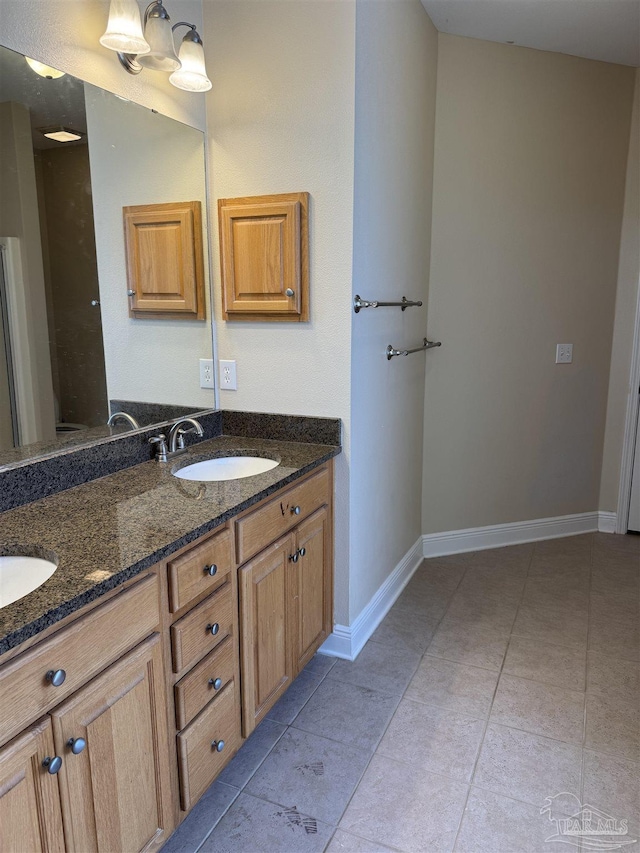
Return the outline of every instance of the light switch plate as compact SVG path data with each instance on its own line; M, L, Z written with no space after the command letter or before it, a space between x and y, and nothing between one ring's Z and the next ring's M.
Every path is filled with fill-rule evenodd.
M557 344L556 351L556 364L565 363L572 363L572 358L573 344Z

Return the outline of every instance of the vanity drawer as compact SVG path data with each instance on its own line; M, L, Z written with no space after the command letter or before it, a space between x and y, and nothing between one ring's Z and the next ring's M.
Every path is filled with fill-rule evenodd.
M177 673L190 666L218 645L231 633L233 625L233 614L231 590L232 584L228 581L210 596L191 610L183 617L171 626L171 637L173 657L173 671ZM212 632L216 625L218 630Z
M234 653L232 636L228 636L215 650L208 655L175 685L176 724L179 730L184 728L205 706L211 699L220 696L222 689L234 678ZM219 686L215 686L219 679Z
M168 562L169 599L171 612L176 612L207 590L219 585L230 573L232 561L232 533L227 529L176 558Z
M0 668L0 741L4 741L20 731L33 720L59 703L120 656L156 630L160 620L158 580L157 576L149 576L27 651ZM63 683L55 687L47 678L47 673L63 669L65 675Z
M241 742L239 709L237 705L235 683L231 681L215 701L209 704L205 709L181 734L177 735L180 776L180 792L182 809L187 810L195 803L239 747ZM223 748L219 753L213 743L225 742Z
M240 565L245 562L287 531L301 520L329 501L329 473L326 467L303 482L238 521L236 525L237 558Z

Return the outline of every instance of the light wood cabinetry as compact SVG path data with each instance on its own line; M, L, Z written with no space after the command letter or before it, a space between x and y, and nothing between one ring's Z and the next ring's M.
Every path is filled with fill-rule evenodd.
M204 274L201 206L199 201L129 206L123 209L130 315L137 318L152 317L205 319Z
M0 666L0 849L2 853L151 851L160 847L316 651L332 628L332 467L331 462L276 493L180 551L72 621Z
M309 321L308 203L309 193L297 193L218 200L223 312L224 320L296 321Z
M59 775L67 849L78 851L138 851L154 847L167 838L167 831L172 829L166 708L163 686L162 657L159 634L155 634L51 712L57 754L64 758Z
M327 466L236 522L237 555L252 555L262 547L266 548L239 569L241 634L243 735L247 737L314 654L332 630L332 599L331 468ZM288 529L289 533L268 545L275 535Z
M293 678L293 669L290 652L290 629L288 611L290 577L289 564L293 549L293 536L286 536L240 569L240 594L242 670L243 735L248 736L269 709L285 691Z
M164 842L174 827L169 780L169 747L164 672L160 633L159 580L156 574L146 577L0 668L2 692L3 736L28 720L30 715L49 713L0 750L0 850L5 851L67 850L79 853L150 850Z
M0 750L0 851L28 851L32 853L62 853L65 847L57 777L47 772L43 765L46 758L51 759L55 754L51 722L46 716Z

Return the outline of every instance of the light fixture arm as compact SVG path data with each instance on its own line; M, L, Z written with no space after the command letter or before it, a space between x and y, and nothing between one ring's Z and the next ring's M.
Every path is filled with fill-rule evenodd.
M192 32L188 34L183 37L183 40L188 40L201 45L203 44L202 40L196 29L196 25L185 22L179 22L172 26L172 31L175 32L176 28L183 26L188 27Z

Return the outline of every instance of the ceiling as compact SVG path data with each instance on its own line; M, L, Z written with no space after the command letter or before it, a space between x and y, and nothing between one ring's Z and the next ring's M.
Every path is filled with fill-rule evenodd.
M70 75L53 80L42 78L29 67L22 55L0 45L0 102L11 101L23 104L30 110L34 149L59 148L60 143L45 138L38 129L61 126L86 132L85 104L83 83ZM86 144L86 138L79 142L64 143L68 145Z
M640 0L422 0L423 5L437 29L441 32L539 49L632 66L640 66Z

